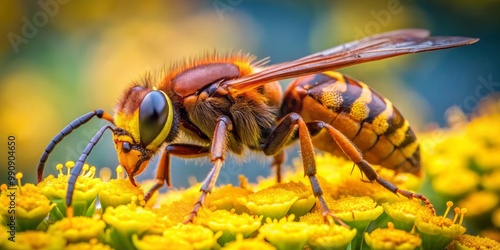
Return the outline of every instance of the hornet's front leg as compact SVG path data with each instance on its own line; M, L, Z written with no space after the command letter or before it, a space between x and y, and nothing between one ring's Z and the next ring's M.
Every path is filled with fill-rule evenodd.
M160 189L166 182L168 187L171 187L171 181L170 168L171 164L170 159L170 155L177 156L183 158L196 158L206 156L210 153L210 148L205 146L196 145L190 144L182 144L172 144L167 146L164 151L159 161L155 178L156 183L154 185L146 194L144 199L146 203L158 189Z

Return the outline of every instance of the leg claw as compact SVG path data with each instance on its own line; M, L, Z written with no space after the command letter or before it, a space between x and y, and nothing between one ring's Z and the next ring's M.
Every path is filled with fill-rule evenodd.
M331 225L335 224L336 221L338 224L347 228L351 228L346 224L339 218L334 214L333 213L328 211L329 212L324 212L322 213L324 220L326 224Z

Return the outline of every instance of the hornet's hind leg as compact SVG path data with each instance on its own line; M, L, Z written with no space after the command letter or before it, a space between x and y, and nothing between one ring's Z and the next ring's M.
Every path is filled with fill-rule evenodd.
M434 211L433 206L425 196L400 189L386 180L380 177L372 167L364 160L362 155L352 142L340 132L332 126L324 122L320 121L310 122L306 123L301 116L296 113L290 113L282 119L264 145L262 145L264 153L268 155L272 155L281 151L287 144L290 140L295 138L294 131L298 126L298 138L300 143L304 172L309 179L313 190L313 194L318 198L322 211L322 213L327 223L331 217L340 224L345 225L339 218L334 215L328 207L323 197L323 192L316 177L316 164L313 146L311 138L311 134L317 134L321 129L326 129L332 138L339 146L342 150L363 172L371 182L375 181L392 192L397 194L401 194L409 198L419 198Z
M333 140L337 143L344 153L351 160L354 162L368 179L371 182L375 181L390 191L396 194L400 194L410 199L413 198L417 198L424 202L435 214L435 210L433 206L430 202L425 196L405 190L399 188L393 184L379 176L370 164L365 160L364 160L362 155L353 143L344 135L340 131L336 129L331 125L321 121L315 121L313 122L308 122L307 125L310 131L315 133L320 132L317 130L325 129L329 133Z

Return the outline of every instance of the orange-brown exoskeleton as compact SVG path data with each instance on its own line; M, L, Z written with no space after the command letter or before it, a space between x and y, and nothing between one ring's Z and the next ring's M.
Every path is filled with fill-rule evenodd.
M380 177L369 164L377 164L401 172L420 173L419 143L408 123L391 103L362 83L332 70L356 64L407 54L456 47L475 43L478 39L463 37L429 37L428 30L408 29L379 34L331 48L293 61L264 67L263 61L253 63L253 57L239 53L226 55L215 53L172 66L157 83L148 78L127 88L115 107L114 117L101 110L95 110L76 119L55 136L42 155L38 168L38 181L42 179L44 166L49 154L63 137L95 116L109 121L111 125L101 128L86 147L71 173L66 198L67 207L71 207L75 182L89 153L107 129L111 129L120 164L125 168L131 182L135 185L134 177L145 169L152 156L160 152L161 156L157 169L156 183L145 196L145 200L166 183L170 186L170 155L185 158L208 156L213 165L201 187L201 194L187 221L192 221L203 203L206 196L213 188L225 159L227 150L240 156L246 148L274 157L273 165L277 168L277 178L280 182L280 169L284 159L283 148L293 141L299 140L305 175L310 181L313 191L319 202L325 219L334 219L342 224L330 211L323 197L323 192L317 180L314 147L335 154L343 154L355 163L370 182L377 182L392 192L411 198L419 198L433 209L431 204L424 196L400 189ZM298 77L283 94L277 80ZM179 131L199 144L188 143L180 135Z

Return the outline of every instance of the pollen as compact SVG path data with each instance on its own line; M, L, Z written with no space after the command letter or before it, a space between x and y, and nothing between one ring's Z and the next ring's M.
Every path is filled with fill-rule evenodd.
M500 244L499 242L486 237L474 236L466 234L459 236L455 239L455 249L500 249Z
M194 201L189 201L179 200L168 204L164 204L160 206L161 207L153 210L157 218L160 218L170 224L175 225L182 222L186 221L188 214L192 211L193 207Z

